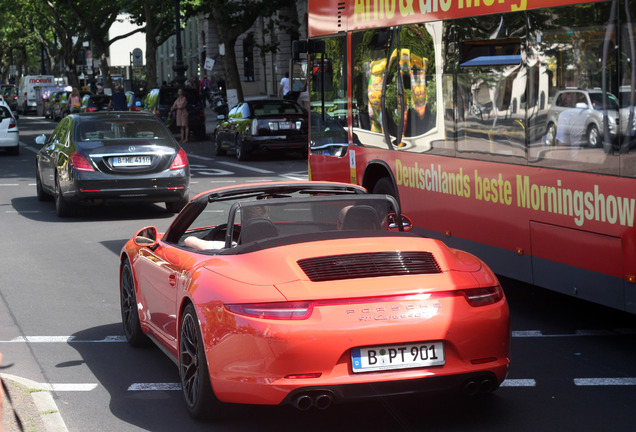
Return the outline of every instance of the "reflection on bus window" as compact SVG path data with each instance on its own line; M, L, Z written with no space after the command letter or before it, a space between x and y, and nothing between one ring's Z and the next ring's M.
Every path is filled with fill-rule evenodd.
M455 24L462 32L459 47L459 67L457 72L459 116L457 124L457 151L461 156L479 159L504 160L508 163L526 164L525 120L527 112L526 87L527 77L526 70L522 62L522 44L523 14L505 14L507 15L464 19Z
M354 33L352 37L352 47L356 64L352 64L353 86L353 102L356 108L353 121L354 132L359 138L362 145L406 151L425 152L431 149L432 141L444 139L443 131L438 131L437 127L441 122L442 111L438 113L438 98L442 98L441 81L437 79L436 64L441 62L441 23L419 24Z
M624 63L630 56L617 49L615 32L607 33L608 25L613 21L610 3L594 3L574 6L556 9L547 9L530 12L529 22L534 26L529 29L528 62L537 70L528 84L528 94L536 95L541 103L536 105L528 117L528 162L535 165L616 175L636 176L634 162L623 164L633 158L628 147L621 149L621 145L629 131L620 108L619 93L621 82L629 83L629 73L621 73L620 68L625 72L631 66Z
M325 39L325 53L312 53L309 60L311 81L310 86L310 113L311 135L310 150L314 154L342 157L346 154L348 143L348 106L346 90L347 86L346 63L346 37L337 37Z

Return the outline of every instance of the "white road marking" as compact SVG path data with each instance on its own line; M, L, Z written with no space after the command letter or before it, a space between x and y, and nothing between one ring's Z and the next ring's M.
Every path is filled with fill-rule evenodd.
M535 387L537 382L533 379L507 379L502 382L500 386L503 387Z
M575 337L598 336L613 336L618 335L633 334L634 329L626 329L606 330L577 330L573 333L555 334L543 334L543 332L539 330L512 331L512 337L515 338L541 337L548 338Z
M202 160L209 161L213 161L216 159L207 157L194 154L187 154L188 158Z
M1 342L18 343L22 342L35 343L97 343L120 342L126 342L125 336L107 336L103 339L93 340L85 340L77 339L73 336L20 336L8 341L0 341Z
M272 171L267 170L253 167L231 162L224 161L220 161L217 163L248 170L249 170L260 173L269 174L274 174L274 172Z
M0 184L0 187L11 186L19 186L19 184Z
M41 383L46 390L58 392L84 392L91 391L97 388L98 384L90 383L69 384L53 383L52 384L46 383Z
M134 383L129 386L128 391L177 391L181 390L181 385L178 383Z
M624 377L622 378L575 378L573 383L577 386L636 386L636 378L632 377Z

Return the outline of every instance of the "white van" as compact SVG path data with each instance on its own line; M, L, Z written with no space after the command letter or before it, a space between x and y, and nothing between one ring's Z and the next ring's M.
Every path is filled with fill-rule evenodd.
M18 112L26 114L29 111L37 112L37 107L36 88L55 86L55 80L53 75L30 75L28 76L22 76L20 79L18 89L18 104L17 108Z

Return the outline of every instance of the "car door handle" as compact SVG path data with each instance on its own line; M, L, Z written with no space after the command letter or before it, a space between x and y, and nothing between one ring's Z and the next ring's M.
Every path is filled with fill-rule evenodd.
M169 276L169 284L174 287L176 284L176 275L172 274L170 275Z

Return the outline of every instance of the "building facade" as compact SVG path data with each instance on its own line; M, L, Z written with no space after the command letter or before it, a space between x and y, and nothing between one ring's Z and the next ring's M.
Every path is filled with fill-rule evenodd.
M307 32L307 2L296 2L295 6L279 13L278 20L288 24L273 29L271 18L258 18L250 30L239 37L235 47L237 64L241 80L244 97L263 96L277 96L279 84L283 76L288 72L292 41L295 37L306 38ZM183 60L188 67L185 76L189 79L195 76L200 79L206 75L214 83L219 83L225 79L222 57L225 53L219 42L218 32L214 21L207 18L206 14L200 14L186 21L182 34ZM174 78L173 66L176 60L175 39L174 35L157 50L157 70L158 82L171 82ZM263 52L262 47L269 45L273 42L278 42L278 52ZM283 31L290 28L294 29L291 31Z

